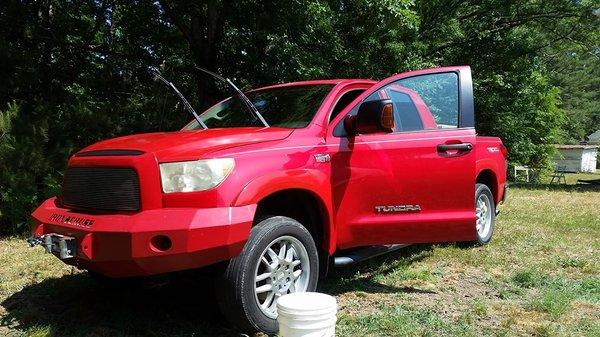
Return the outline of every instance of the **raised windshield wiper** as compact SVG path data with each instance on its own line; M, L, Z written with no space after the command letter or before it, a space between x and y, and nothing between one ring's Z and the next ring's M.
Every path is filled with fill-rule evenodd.
M229 79L221 76L209 70L196 66L195 68L216 78L226 83L235 90L238 95L252 114L254 114L262 123L266 127L270 127L266 121L255 106L241 90Z
M175 86L173 83L165 79L157 69L150 68L151 73L155 76L155 78L159 80L165 84L173 90L177 95L180 99L186 109L192 114L195 119L203 129L209 129L206 125L201 119L200 117L195 111L187 99L181 93Z

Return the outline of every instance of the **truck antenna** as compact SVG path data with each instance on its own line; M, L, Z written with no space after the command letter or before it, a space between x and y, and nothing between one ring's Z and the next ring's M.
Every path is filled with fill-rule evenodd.
M254 105L248 98L230 79L222 77L218 74L206 69L196 66L195 67L196 69L201 71L214 77L221 81L226 83L235 90L238 95L252 114L258 117L258 118L262 123L265 127L269 127L269 125Z
M165 84L173 90L177 95L180 99L186 109L192 114L195 119L203 129L208 129L205 123L204 123L188 101L175 86L173 83L165 79L157 69L150 68L151 73L155 76L155 78L159 80Z

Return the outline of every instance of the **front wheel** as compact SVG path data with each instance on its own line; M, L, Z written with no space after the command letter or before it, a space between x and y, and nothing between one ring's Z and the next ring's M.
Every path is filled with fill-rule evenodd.
M489 187L484 184L477 184L476 187L475 199L476 221L476 243L483 245L489 243L493 234L495 222L495 215L496 217L494 199Z
M319 274L318 254L313 238L306 228L291 218L277 216L268 218L262 221L251 230L250 236L241 254L230 261L222 279L218 280L217 287L219 294L219 304L224 315L234 324L247 331L263 331L269 333L274 333L278 331L276 305L279 297L289 293L315 291Z

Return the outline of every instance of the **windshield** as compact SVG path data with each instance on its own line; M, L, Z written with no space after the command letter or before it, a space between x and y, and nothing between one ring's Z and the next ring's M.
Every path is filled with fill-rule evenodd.
M333 86L329 85L298 85L268 89L245 93L270 126L289 128L302 128L308 126L322 102ZM241 100L237 96L228 98L205 111L200 116L201 120L210 128L244 127L251 126L264 126L257 117L251 113ZM193 121L183 128L188 131L201 128L197 121Z

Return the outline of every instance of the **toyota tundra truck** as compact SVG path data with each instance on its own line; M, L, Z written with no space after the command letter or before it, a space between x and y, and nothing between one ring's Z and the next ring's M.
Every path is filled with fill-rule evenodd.
M69 157L60 195L46 200L32 214L32 245L40 245L66 263L111 279L167 274L219 264L224 266L215 283L223 314L244 331L277 331L277 299L287 293L315 291L318 281L332 264L342 265L407 244L445 242L487 243L491 240L498 206L506 198L506 149L499 138L476 136L471 69L465 65L405 72L379 81L356 79L317 80L274 85L231 96L199 114L179 131L137 134L101 141L85 148Z

